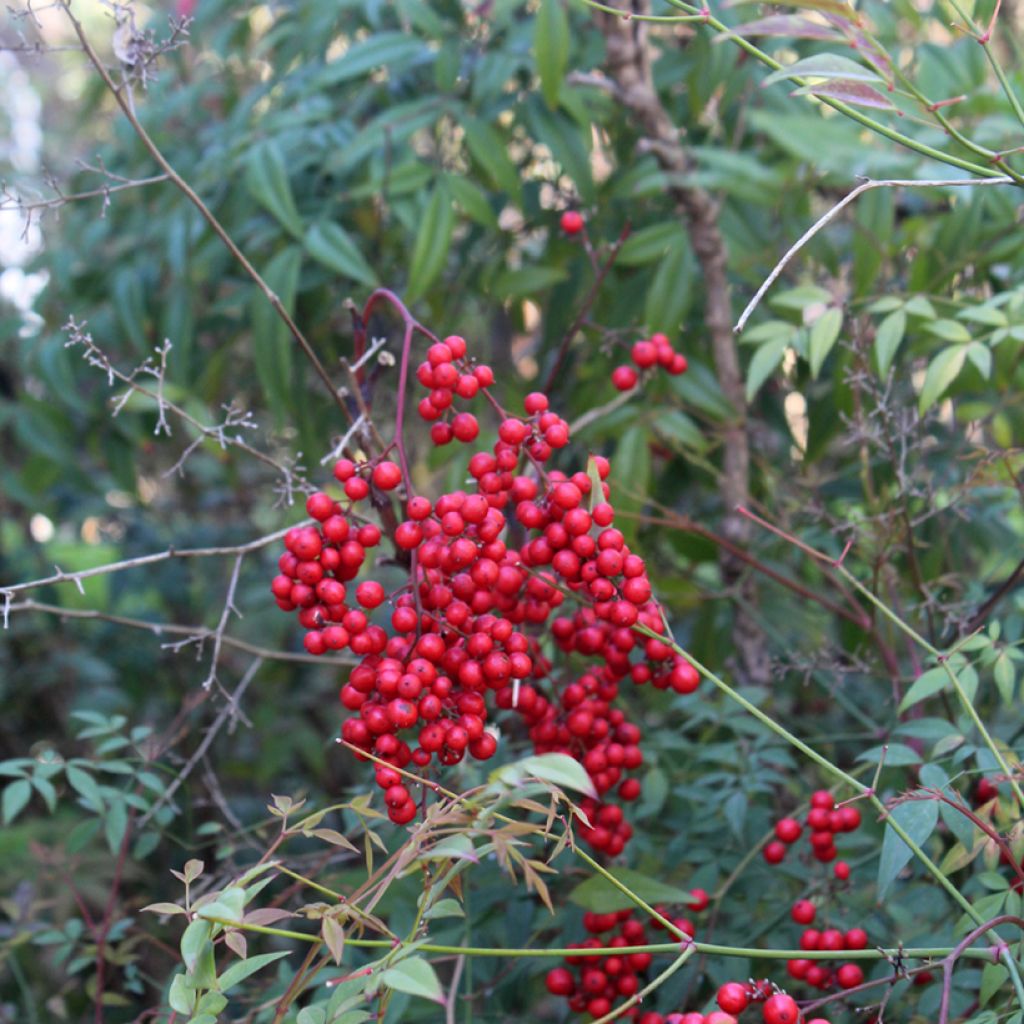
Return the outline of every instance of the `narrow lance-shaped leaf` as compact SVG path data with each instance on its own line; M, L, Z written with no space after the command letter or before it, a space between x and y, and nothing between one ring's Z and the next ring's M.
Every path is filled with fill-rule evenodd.
M251 195L274 216L287 231L296 237L300 237L302 233L302 221L291 188L284 158L278 146L273 142L266 142L251 149L248 159L245 177L246 186Z
M842 323L842 310L833 307L827 310L811 325L809 341L809 360L812 377L816 379L825 360L838 339Z
M788 79L801 78L842 79L853 81L869 82L883 80L878 72L842 55L826 53L805 58L778 70L766 77L762 83L763 87Z
M879 91L862 82L841 79L810 85L806 85L793 91L790 95L811 95L838 100L851 105L874 109L889 110L895 109L893 103Z
M449 249L454 225L454 217L451 199L443 183L437 182L429 200L414 243L411 259L409 280L407 288L407 301L412 302L422 297L440 274L443 269Z
M905 334L907 319L906 313L901 308L893 311L882 320L877 329L874 346L877 366L880 376L884 378L887 374Z
M943 350L932 360L927 370L919 399L919 411L921 415L939 400L961 371L967 352L967 345L954 345Z
M535 19L534 50L537 71L541 82L541 91L548 106L552 108L557 107L562 84L568 64L570 40L568 18L560 0L542 0Z

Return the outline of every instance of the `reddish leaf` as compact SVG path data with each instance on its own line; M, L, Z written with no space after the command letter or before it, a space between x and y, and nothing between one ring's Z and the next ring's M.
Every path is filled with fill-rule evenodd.
M825 25L810 21L797 15L773 15L739 25L727 33L722 33L715 38L716 42L735 36L747 37L760 36L769 36L826 40L841 38L841 34Z
M877 109L890 110L897 109L886 97L875 89L863 83L840 79L813 85L808 85L793 91L790 95L813 95L838 100L851 105Z

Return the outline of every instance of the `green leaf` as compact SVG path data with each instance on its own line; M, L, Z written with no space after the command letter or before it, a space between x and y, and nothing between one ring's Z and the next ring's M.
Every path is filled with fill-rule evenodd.
M421 39L404 32L391 31L376 33L361 41L353 44L341 57L331 63L317 75L315 80L318 88L336 85L363 75L383 66L400 71L409 66L418 58L429 52Z
M98 785L90 774L75 766L69 764L65 771L65 776L69 784L91 805L91 809L98 812L104 808L104 803Z
M307 234L304 241L305 250L314 259L342 276L372 288L377 284L377 277L372 269L349 234L337 224L327 221L313 225Z
M289 950L270 953L260 954L234 963L221 974L219 980L220 991L226 993L246 979L271 963L289 955Z
M630 899L604 877L595 875L576 886L569 894L569 900L576 905L598 913L608 913L632 905ZM650 903L688 904L690 897L688 892L628 868L616 867L611 870L611 874L634 893Z
M528 266L513 270L507 270L498 275L493 284L494 293L501 298L513 298L534 295L565 280L569 276L565 267L549 266Z
M104 820L104 830L108 845L112 853L118 854L128 828L128 817L126 801L120 797L110 801L109 807Z
M809 360L812 378L816 380L825 360L838 339L843 319L842 310L832 307L814 321L810 329L809 344Z
M296 1020L296 1024L326 1024L327 1018L325 1008L312 1006L304 1008L300 1011Z
M444 174L444 180L456 203L467 217L491 231L498 231L498 218L491 205L486 192L475 182L463 176L455 174Z
M985 345L980 342L972 342L967 347L967 357L976 368L985 380L990 379L992 367L992 354L990 349Z
M190 973L194 971L202 950L209 945L212 932L211 923L197 918L189 924L182 935L180 946L183 962Z
M706 437L695 422L679 410L669 409L653 418L653 428L656 433L668 442L699 451L706 450L708 443Z
M552 753L527 757L508 767L517 768L523 772L560 787L574 790L596 798L597 792L589 775L580 762L566 754Z
M423 216L412 250L406 300L411 303L422 297L440 274L444 267L450 247L454 223L454 216L451 198L442 181L438 181L435 185Z
M381 973L380 978L382 983L393 990L428 999L442 1005L445 1001L441 985L433 968L428 961L420 957L409 957Z
M805 58L772 73L763 80L762 88L780 81L795 78L808 78L839 79L864 82L879 81L884 80L877 70L838 54L822 53Z
M490 124L477 118L467 118L462 125L466 144L471 156L501 190L507 193L519 203L521 186L518 170L508 155L506 141L499 131Z
M303 224L292 193L284 158L279 147L272 141L266 141L252 148L248 157L245 175L245 184L252 197L271 213L288 232L297 238L302 236Z
M950 687L951 682L947 673L944 668L938 667L927 670L916 679L904 696L898 709L901 714L908 708Z
M781 362L789 341L787 337L780 337L761 345L754 354L748 367L746 385L746 399L751 401L768 378L776 369Z
M876 89L862 82L843 79L836 79L825 82L805 85L793 91L792 96L810 95L834 99L850 105L882 110L896 110L894 104L884 95Z
M169 1004L172 1010L182 1014L191 1015L196 999L196 992L188 983L186 975L182 974L176 974L173 979L169 991Z
M1016 676L1014 664L1005 650L998 655L993 665L993 673L995 682L1001 698L1004 704L1008 705L1012 704L1016 683Z
M876 333L874 345L875 355L879 374L882 378L886 376L905 334L907 319L906 312L901 308L890 313L879 324Z
M967 345L954 345L942 350L931 362L927 370L919 399L919 412L923 414L936 403L959 374L967 354Z
M424 919L430 919L442 917L464 917L465 913L461 905L454 898L445 898L440 900L429 908L424 914Z
M261 291L252 292L253 356L258 377L279 424L288 419L291 402L293 369L293 340L286 325ZM297 246L289 246L275 255L266 268L263 276L267 284L289 313L294 312L303 251Z
M654 262L664 255L667 249L679 234L679 225L671 219L666 219L660 222L633 232L622 245L616 260L616 265L626 267L639 266Z
M962 323L951 319L938 319L924 325L927 332L946 341L957 343L968 343L971 339L970 333Z
M541 0L535 20L534 31L534 52L536 67L541 83L541 91L546 103L553 109L557 107L562 84L568 64L570 39L568 18L560 0Z
M650 331L660 331L672 335L676 333L689 302L693 276L692 259L688 239L683 231L677 229L675 236L666 249L647 293L644 311L644 320Z
M10 784L4 789L2 799L2 822L6 825L12 822L27 804L31 796L32 787L28 780L20 779Z
M1009 974L1008 969L1001 964L990 963L985 965L982 971L981 982L978 998L978 1005L981 1009L999 992L1006 990Z
M893 829L891 823L897 823L917 845L921 846L933 832L938 820L938 805L934 799L905 802L895 807L887 820L880 858L877 882L877 898L882 899L897 876L914 855L911 849Z
M239 922L243 919L246 896L245 889L237 886L232 886L218 893L215 899L196 908L197 915Z

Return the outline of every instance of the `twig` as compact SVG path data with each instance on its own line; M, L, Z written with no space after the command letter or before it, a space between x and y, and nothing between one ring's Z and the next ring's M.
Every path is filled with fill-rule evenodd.
M174 794L186 780L196 765L204 756L222 727L236 712L237 705L263 662L263 658L257 657L243 676L230 698L225 703L207 730L201 742L174 779L140 819L138 823L139 830L144 828L152 818L160 807L171 800Z
M867 180L855 188L813 224L781 258L746 306L733 329L737 334L742 332L749 318L765 294L778 278L793 257L821 230L826 226L846 207L867 191L878 188L890 188L961 187L1014 184L1013 179L1008 176L979 179L910 180L906 179Z
M229 582L223 609L217 626L212 634L213 644L210 671L202 685L204 689L209 690L216 679L216 671L221 647L226 627L232 612L241 616L234 604L234 597L237 586L244 557L244 552L236 556Z
M347 406L316 353L277 295L272 290L201 198L174 168L153 141L137 117L131 97L130 83L125 82L119 87L113 80L88 38L82 25L72 12L69 0L59 0L58 5L65 13L87 56L146 149L171 181L197 209L209 226L269 302L307 358L336 403L346 416L352 417Z
M102 621L126 627L144 630L156 635L180 635L188 638L175 649L194 643L202 644L212 636L213 631L201 626L156 622L115 615L90 609L74 609L29 600L10 604L7 608L8 613L35 612L54 615L61 618ZM349 658L317 656L302 652L289 652L263 647L224 633L221 638L222 645L268 660L299 663L330 667L351 666L356 662Z

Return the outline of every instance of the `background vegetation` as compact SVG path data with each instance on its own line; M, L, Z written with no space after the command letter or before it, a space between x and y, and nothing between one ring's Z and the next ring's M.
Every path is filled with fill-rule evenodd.
M542 386L576 430L576 448L612 458L614 494L681 645L817 751L868 783L887 743L878 789L887 799L921 784L971 792L981 774L995 775L1001 797L986 812L1020 853L1019 810L997 762L934 656L959 645L958 675L1008 762L1020 751L1021 462L1024 265L1017 185L869 189L799 250L738 336L732 324L787 249L862 178L933 180L1015 173L1021 126L1017 6L1004 3L992 41L978 44L993 9L959 11L945 4L805 2L772 12L741 4L689 22L628 22L577 3L295 2L267 5L200 0L184 32L156 5L126 10L82 1L73 10L149 136L265 279L335 380L353 351L349 297L360 306L376 284L392 288L439 334L459 332L494 366L505 405ZM215 888L256 861L280 827L266 806L273 792L322 808L366 791L366 770L336 745L343 665L303 654L299 634L268 598L276 547L151 563L80 580L17 585L177 548L234 548L292 525L304 488L327 480L323 461L347 425L268 302L191 201L166 176L93 69L60 3L5 15L0 118L8 120L0 349L0 603L8 595L0 660L2 806L0 1019L34 1021L170 1019L166 990L178 958L179 922L139 913L143 905L181 896L169 871L198 858ZM832 778L708 684L692 697L633 690L627 699L645 731L645 787L624 864L677 890L700 886L717 895L707 941L790 948L798 936L786 908L808 885L800 864L775 869L749 855L779 818ZM840 916L884 946L953 946L968 920L918 865L883 893L876 878L885 823L871 819L844 853L856 870ZM524 885L512 890L486 860L464 876L465 915L431 925L433 942L557 947L582 936L577 913L551 914ZM945 806L915 836L985 918L1022 912L995 844ZM544 961L478 959L464 970L458 1007L465 1020L562 1019L563 1006L543 990ZM660 329L688 356L690 371L625 398L609 382L635 338ZM976 964L956 972L953 1011L975 1022L1018 1019L1004 967ZM660 987L657 1008L703 1007L719 982L756 973L752 964L701 956ZM361 853L300 838L288 863L345 892L366 875ZM294 974L294 956L267 968L222 1019L268 1021ZM739 504L836 559L919 635L918 643L825 563L734 511ZM460 485L465 465L414 437L415 475L426 491ZM936 1020L939 988L902 983L889 1012L898 1020ZM400 933L413 923L418 882L401 879L374 910ZM750 40L785 64L828 53L811 79L770 79ZM439 1020L434 1004L402 996L389 1003L387 1020ZM560 907L591 872L563 858L553 891ZM374 416L388 422L395 370L375 367ZM584 213L587 242L559 231L560 212ZM877 121L895 140L825 104L822 97ZM453 789L486 781L486 770L467 765ZM27 122L42 130L38 148L25 144ZM374 824L392 847L403 830ZM356 828L351 810L330 827ZM693 13L658 4L659 17Z

